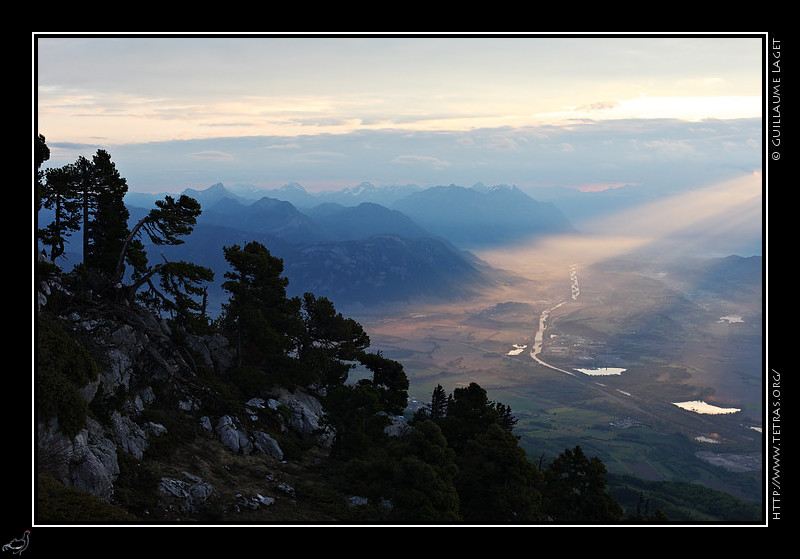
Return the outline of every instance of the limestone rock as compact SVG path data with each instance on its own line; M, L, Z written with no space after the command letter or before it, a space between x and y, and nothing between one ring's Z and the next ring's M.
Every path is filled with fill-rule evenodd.
M221 442L233 452L247 455L253 450L253 444L249 439L246 432L238 427L234 419L229 414L221 417L216 426L215 431L220 437Z
M235 365L236 361L236 354L235 349L230 346L227 340L223 335L217 333L209 336L187 335L186 341L193 351L203 359L204 364L213 368L219 373L224 373Z
M252 497L246 497L240 493L236 495L236 501L237 507L243 507L251 509L257 509L263 506L269 506L274 504L275 500L273 497L263 496L259 493Z
M122 450L141 460L148 446L147 435L143 429L132 421L129 417L123 416L117 411L112 413L111 421L110 436L118 446Z
M280 404L286 406L290 412L289 428L303 437L312 438L322 447L329 448L332 444L335 433L322 423L324 412L321 402L311 394L301 389L291 392L285 389L280 389L275 395L274 400Z
M200 478L187 472L183 472L184 479L181 480L173 478L165 477L160 480L158 487L161 492L180 501L180 510L184 512L191 512L196 510L198 506L206 502L215 492L215 488Z
M255 449L261 452L279 460L283 460L284 454L277 442L268 434L257 430L253 435L254 442L253 443Z
M119 474L119 467L116 444L104 435L103 429L97 421L88 418L88 427L74 438L70 456L71 467L69 473L68 484L94 495L106 501L110 501L114 491L113 484Z

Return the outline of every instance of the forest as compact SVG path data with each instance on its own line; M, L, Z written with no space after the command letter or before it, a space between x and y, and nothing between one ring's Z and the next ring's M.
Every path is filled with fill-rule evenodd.
M229 265L222 287L229 297L218 317L211 319L206 312L205 285L213 279L213 270L184 261L149 262L144 240L155 246L180 244L191 233L202 207L190 196L166 197L134 225L122 200L129 186L105 150L61 168L41 169L50 156L45 137L39 134L36 142L35 196L37 209L50 209L55 219L37 231L39 249L46 260L36 268L37 281L57 276L71 294L69 300L52 300L36 315L36 413L58 418L62 431L73 437L84 428L88 415L101 415L103 410L84 404L76 393L94 367L91 356L64 337L59 318L83 308L126 309L158 316L168 323L177 345L184 336L221 334L236 351L236 364L232 374L205 379L216 395L214 406L233 408L276 387L306 387L322 398L326 422L336 434L325 460L326 483L336 493L363 495L376 504L360 522L403 524L460 523L477 524L603 524L668 522L661 510L625 510L607 491L607 471L601 460L586 455L578 444L552 459L531 457L518 445L513 411L503 403L490 400L485 389L474 382L448 392L440 385L432 392L429 404L413 414L406 412L409 383L402 364L370 350L369 335L356 320L344 317L325 296L306 292L302 297L289 297L282 259L274 257L267 246L255 241L225 247L224 256ZM71 270L62 270L58 264L68 242L81 238L83 260ZM129 512L131 522L142 522L133 498L120 489L117 504ZM51 484L38 500L42 515L56 514ZM406 428L399 436L386 433L392 417L405 415ZM358 366L371 374L353 383L349 373Z

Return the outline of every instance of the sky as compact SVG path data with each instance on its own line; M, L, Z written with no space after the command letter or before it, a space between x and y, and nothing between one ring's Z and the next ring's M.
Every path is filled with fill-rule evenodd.
M593 191L624 185L723 179L760 170L762 151L762 37L692 36L513 36L367 36L203 36L55 36L33 34L34 126L51 148L50 166L59 166L106 148L133 192L174 192L216 184L248 183L273 189L294 181L311 191L341 188L367 181L377 184L515 184L525 187L557 186Z

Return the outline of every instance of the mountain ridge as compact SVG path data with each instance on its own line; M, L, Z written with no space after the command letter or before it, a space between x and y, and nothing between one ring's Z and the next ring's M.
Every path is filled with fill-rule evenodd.
M575 229L554 204L538 202L515 186L500 185L495 187L470 188L452 185L434 187L411 194L396 203L393 207L408 215L423 227L464 247L490 246L508 242L517 242L536 236L553 234L574 233Z
M182 192L197 199L203 206L205 211L217 211L213 208L220 200L233 199L246 206L257 204L265 198L289 203L299 212L313 218L321 214L320 208L331 208L330 204L337 204L343 207L358 207L365 203L399 212L426 231L458 245L476 246L518 240L538 235L572 233L577 230L552 202L541 202L532 198L517 186L504 184L491 186L478 183L470 187L454 185L421 188L414 185L394 185L377 187L365 181L358 186L337 191L311 194L297 183L289 183L277 189L247 189L251 198L244 198L238 194L237 189L218 183L204 190L187 189ZM241 184L238 191L243 192Z
M293 278L293 290L318 292L331 297L341 304L376 304L409 300L439 298L446 300L462 298L509 278L508 274L496 271L467 252L440 227L432 231L401 210L369 201L350 206L335 202L324 202L302 211L289 201L266 196L250 201L244 200L221 183L200 191L188 189L183 192L205 202L195 233L187 242L167 251L173 259L184 259L188 252L203 261L203 255L220 253L227 239L241 239L248 234L262 240L276 256L280 257ZM501 205L518 205L521 199L536 203L515 187L495 187L472 189L449 187L458 197L469 197L473 212L485 211L484 196L498 200ZM495 222L497 227L513 211L506 207L495 211L502 219ZM303 193L304 189L294 182L284 187L284 192ZM382 189L363 182L356 190L373 193ZM478 217L467 214L462 217L473 230ZM224 269L221 262L210 266L220 277ZM212 288L211 300L222 300L218 288ZM508 234L530 234L529 230L519 227ZM478 227L475 234L488 235L487 229ZM409 196L417 196L427 190L417 190ZM443 211L440 206L432 206L433 211Z

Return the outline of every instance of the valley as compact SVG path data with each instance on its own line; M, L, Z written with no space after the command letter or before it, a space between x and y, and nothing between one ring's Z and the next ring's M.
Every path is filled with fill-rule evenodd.
M743 286L722 296L699 291L683 281L671 263L625 258L582 264L570 263L570 256L560 256L555 263L542 258L528 266L525 277L517 284L486 291L484 295L463 303L366 312L356 316L370 334L374 348L403 363L411 383L410 396L420 403L427 402L434 387L440 383L446 392L474 381L487 389L490 398L510 405L518 421L515 432L532 460L551 458L567 447L579 444L587 454L599 456L612 474L631 475L647 480L699 482L751 502L761 502L762 355L760 282L755 292ZM494 255L487 251L477 255L498 268L508 264L512 254ZM512 259L533 262L531 255L520 252ZM703 402L701 412L684 402ZM720 409L732 413L712 413Z

